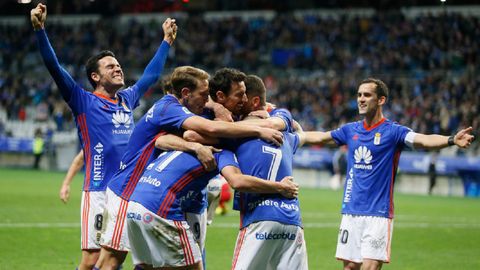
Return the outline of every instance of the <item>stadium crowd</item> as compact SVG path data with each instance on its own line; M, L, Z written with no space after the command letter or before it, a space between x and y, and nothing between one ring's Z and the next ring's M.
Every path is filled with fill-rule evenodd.
M270 102L291 110L295 118L299 119L307 130L329 130L356 118L356 85L363 77L376 76L382 78L391 87L391 99L386 110L386 116L421 133L452 134L463 126L472 125L474 130L480 129L480 79L476 73L480 68L480 18L457 14L425 15L410 19L399 13L369 17L353 17L323 18L312 14L297 18L291 14L278 14L271 20L260 18L246 20L236 17L206 20L202 16L192 15L177 22L182 29L167 65L170 69L182 65L193 65L210 71L226 66L261 75L268 89ZM55 121L58 130L73 129L74 125L68 108L61 98L52 79L48 76L37 50L30 24L19 26L4 24L0 26L1 67L0 72L0 121L13 120ZM84 71L84 61L94 51L110 49L123 59L127 85L138 78L162 38L160 22L140 23L136 21L120 26L114 17L100 21L83 23L72 27L51 22L48 28L59 59L78 82L88 89L89 87ZM144 98L149 104L155 100L150 96L162 93L157 85ZM478 144L472 151L479 152ZM0 132L9 132L0 128Z

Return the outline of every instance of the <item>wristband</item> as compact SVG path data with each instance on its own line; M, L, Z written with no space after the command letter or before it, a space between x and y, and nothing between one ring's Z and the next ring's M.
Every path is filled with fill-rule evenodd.
M453 135L449 137L448 138L448 145L451 146L455 145L454 140L454 135Z

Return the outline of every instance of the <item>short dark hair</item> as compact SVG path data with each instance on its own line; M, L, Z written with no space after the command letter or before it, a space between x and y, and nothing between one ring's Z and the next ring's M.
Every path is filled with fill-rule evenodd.
M105 57L110 56L115 58L115 56L113 52L108 50L103 50L97 54L90 57L87 61L85 65L85 69L87 77L90 83L95 90L96 86L96 82L91 78L91 73L96 72L98 72L98 66L99 68L98 61L101 59Z
M247 75L244 81L245 81L246 90L246 94L249 98L253 97L258 96L260 97L260 101L262 106L266 105L266 88L261 78L255 75Z
M174 69L174 70L170 78L170 88L171 94L175 95L177 98L181 98L182 94L181 93L182 89L186 87L192 90L192 91L196 89L200 80L209 80L209 74L201 69L190 66L182 66Z
M379 97L383 96L388 99L389 95L389 91L388 87L382 80L374 78L367 78L360 82L359 86L363 84L372 83L376 85L375 90L378 98Z
M209 93L212 99L216 102L216 93L221 90L225 95L229 95L231 90L231 86L233 82L240 82L244 81L246 77L245 73L235 69L231 68L223 68L216 71L214 75L209 82Z

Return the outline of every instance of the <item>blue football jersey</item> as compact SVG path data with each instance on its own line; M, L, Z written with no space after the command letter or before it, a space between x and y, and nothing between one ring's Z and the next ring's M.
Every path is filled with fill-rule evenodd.
M185 120L195 115L185 107L179 103L178 99L171 95L166 95L152 106L149 110L138 122L131 136L126 151L121 160L121 167L109 182L108 187L116 194L126 200L130 200L129 199L146 166L152 162L160 153L161 151L155 148L155 142L158 137L166 133L173 133L182 131L182 125Z
M255 139L245 140L237 149L235 153L243 174L250 175L271 181L280 181L287 176L292 176L293 166L293 156L299 146L299 140L297 135L292 133L284 132L284 144L280 147L270 144L260 139ZM299 203L298 199L288 199L278 194L261 194L241 192L236 191L234 199L234 209L240 210L241 218L240 228L245 227L254 222L261 221L276 221L281 223L302 226Z
M402 149L406 146L405 140L406 136L412 130L384 118L380 122L368 128L365 123L361 121L346 124L331 132L332 137L338 145L347 145L348 147L346 180L344 190L342 209L342 214L349 214L373 216L380 216L389 218L393 218L394 211L393 198L393 192L394 184L398 163Z
M225 166L238 166L233 153L226 150L214 154L218 166L216 170L210 172L206 172L198 159L193 154L177 151L170 151L162 153L158 158L148 165L144 173L140 179L130 199L141 204L146 208L164 218L174 220L185 220L183 206L184 202L192 200L192 196L196 196L202 192L206 187L210 179L219 173Z
M148 87L156 81L162 72L170 46L167 42L163 42L155 55L146 68L140 79L132 86L118 92L115 99L98 94L91 93L81 88L60 64L47 37L44 29L35 31L41 55L63 98L72 110L76 124L81 145L84 153L85 171L83 190L88 191L105 191L108 181L119 168L121 157L125 152L129 138L134 128L133 115L132 110L138 106L140 97L147 91Z

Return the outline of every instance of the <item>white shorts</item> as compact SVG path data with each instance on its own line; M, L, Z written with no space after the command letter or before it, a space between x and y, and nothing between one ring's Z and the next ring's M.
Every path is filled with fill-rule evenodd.
M102 227L103 229L104 223L103 215L105 208L105 191L82 191L81 208L81 249L84 250L100 249L99 240L100 242Z
M390 261L391 243L393 228L393 219L383 217L371 216L364 216L343 214L337 243L336 258L338 259L358 263L362 263L364 259L369 259L381 261L388 263Z
M104 217L104 221L105 225L102 232L102 236L99 244L103 247L107 247L119 251L129 251L129 243L127 234L126 223L126 216L128 204L128 201L118 196L112 191L107 187L105 203L106 204Z
M304 270L308 269L308 264L306 246L302 227L294 225L287 225L272 221L262 221L251 224L240 230L238 235L232 263L232 270L251 270L266 269L289 270L293 269L298 270Z
M136 202L130 202L128 207L127 216L127 226L131 249L132 258L135 265L140 264L152 265L154 267L178 267L191 265L201 261L201 254L200 249L186 221L175 221L162 218Z
M206 208L202 214L191 213L189 212L185 212L185 218L190 228L190 230L194 236L196 241L198 244L202 252L204 251L207 229L207 213Z

